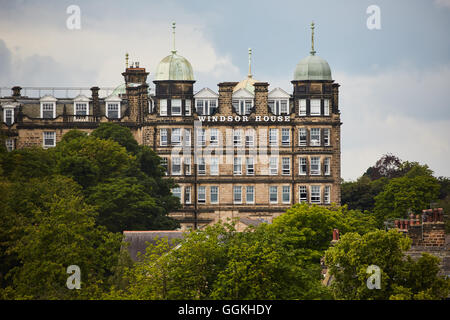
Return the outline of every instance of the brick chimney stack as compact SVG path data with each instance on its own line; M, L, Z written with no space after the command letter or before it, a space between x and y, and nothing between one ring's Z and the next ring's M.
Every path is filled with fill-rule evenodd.
M228 114L232 114L232 99L233 91L234 87L239 83L236 82L223 82L218 84L219 88L219 97L218 101L219 105L219 109L217 115Z
M96 86L92 87L90 89L92 93L92 97L93 113L94 117L96 117L100 116L100 111L99 94L99 90L100 88Z

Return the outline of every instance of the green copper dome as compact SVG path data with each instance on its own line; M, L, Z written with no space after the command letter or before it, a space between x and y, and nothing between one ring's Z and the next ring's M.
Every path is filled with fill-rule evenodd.
M123 84L122 84L118 86L113 90L112 95L116 95L118 96L122 94L125 94L126 92L126 86L124 82Z
M303 59L298 63L294 72L294 80L332 80L331 70L327 61L315 55L311 54L311 55Z
M161 60L157 67L155 77L155 81L168 80L181 80L194 81L193 68L188 60L172 51L172 54L168 56Z

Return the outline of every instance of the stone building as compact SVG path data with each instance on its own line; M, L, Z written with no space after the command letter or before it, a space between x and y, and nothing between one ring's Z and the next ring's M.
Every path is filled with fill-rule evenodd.
M124 83L109 94L100 95L100 87L92 87L89 94L80 94L72 98L64 98L47 95L32 97L22 93L22 87L13 87L11 96L1 96L1 132L7 136L6 142L8 150L30 146L53 147L67 131L75 128L90 132L103 122L114 122L130 128L139 143L150 146L159 154L168 175L176 180L179 186L171 191L181 199L182 209L170 214L181 221L183 228L198 227L223 219L237 217L269 222L295 203L307 202L325 205L333 203L340 204L340 132L339 85L333 81L329 64L314 51L314 26L312 23L312 46L310 55L300 61L294 69L291 94L280 88L270 88L269 83L255 80L251 72L251 51L249 55L249 75L241 82L223 82L218 84L218 89L206 88L194 90L195 79L192 65L174 49L157 66L152 86L147 82L148 72L137 63L127 66L123 73Z

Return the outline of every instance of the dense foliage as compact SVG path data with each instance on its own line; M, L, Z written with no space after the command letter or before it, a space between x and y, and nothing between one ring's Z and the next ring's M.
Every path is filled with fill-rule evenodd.
M406 218L409 213L420 214L423 209L430 208L431 204L442 206L447 210L450 197L450 183L448 178L438 178L434 177L432 172L427 165L422 165L416 162L401 161L400 159L390 154L386 154L372 167L368 168L366 172L359 178L355 181L345 182L341 184L341 191L342 203L347 205L351 209L355 209L375 215L379 226L382 227L384 221L396 218Z
M439 259L431 255L424 253L421 258L415 261L404 253L410 248L411 240L395 230L385 231L380 230L361 235L354 233L347 233L332 247L326 252L325 260L330 269L330 273L334 278L332 289L336 299L380 299L384 300L391 299L395 300L416 299L445 299L450 292L450 279L438 275L439 269ZM369 289L367 285L368 274L367 269L370 265L375 265L380 268L380 289Z
M178 227L178 223L166 215L179 206L179 199L171 195L170 189L174 186L173 181L165 178L157 156L151 149L137 144L128 129L112 124L103 124L90 135L74 129L65 135L55 148L45 150L41 148L25 148L6 153L4 149L0 154L0 192L2 199L0 206L0 297L6 298L59 299L84 298L98 298L102 292L108 290L117 271L123 230L130 229L136 230L171 229ZM66 285L66 267L77 264L81 269L83 290L67 290Z

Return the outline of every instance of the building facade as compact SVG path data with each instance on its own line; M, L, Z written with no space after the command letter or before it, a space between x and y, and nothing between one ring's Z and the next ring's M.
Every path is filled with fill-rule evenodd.
M137 64L128 65L122 74L125 81L110 94L101 96L99 87L90 87L90 94L61 98L51 94L34 97L26 96L20 87L13 87L11 95L1 96L1 130L5 137L8 150L32 146L53 147L67 131L74 128L90 132L103 122L115 122L131 129L137 141L154 149L160 156L168 176L174 178L180 187L171 190L181 200L182 208L170 215L181 221L183 228L196 228L222 219L238 217L270 221L295 203L306 202L327 205L334 203L340 204L340 132L339 85L332 80L331 71L327 62L316 55L313 43L310 55L300 61L295 68L291 94L280 88L270 88L269 83L256 80L252 77L250 59L248 77L240 82L219 82L217 91L209 88L194 91L195 78L191 64L174 49L158 65L151 88L147 81L149 73Z

